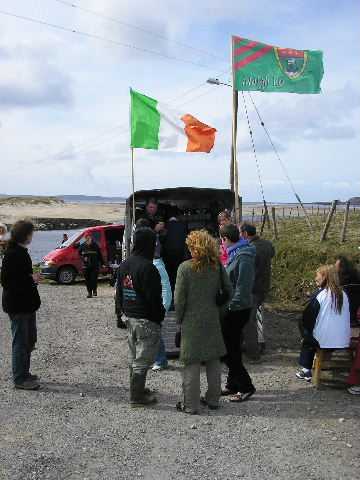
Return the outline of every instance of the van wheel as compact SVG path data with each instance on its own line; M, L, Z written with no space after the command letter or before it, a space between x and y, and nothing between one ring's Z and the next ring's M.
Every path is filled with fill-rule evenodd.
M57 281L59 284L68 285L72 284L75 280L77 274L74 268L70 266L66 266L61 268L60 268L57 275Z

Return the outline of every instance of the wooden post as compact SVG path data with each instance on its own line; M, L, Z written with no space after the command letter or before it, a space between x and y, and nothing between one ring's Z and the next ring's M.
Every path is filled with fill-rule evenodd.
M344 215L344 219L341 234L341 241L342 243L345 242L349 215L350 203L350 201L347 201L346 203Z
M273 228L275 240L278 240L278 231L277 227L276 214L275 207L272 207L271 210L273 224Z
M267 223L269 230L271 227L269 213L266 201L264 199L264 212L265 218L267 221Z
M264 229L266 221L266 214L265 212L262 216L262 219L260 231L260 236L262 236Z
M318 205L317 210L317 216L319 216L320 212L320 208Z
M297 205L296 209L297 207L297 217L301 216L300 215L299 208Z
M254 207L252 210L252 224L254 224L255 211Z
M283 218L285 218L285 209L283 206L282 213Z
M334 200L333 202L326 221L320 239L321 242L325 240L330 226L331 221L335 211L337 203L337 200Z

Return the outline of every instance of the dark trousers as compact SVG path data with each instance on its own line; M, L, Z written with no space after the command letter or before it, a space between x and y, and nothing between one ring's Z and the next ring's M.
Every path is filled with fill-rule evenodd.
M229 311L222 322L222 326L223 336L227 352L227 354L223 359L229 370L226 387L231 391L245 393L250 392L254 390L254 386L250 377L242 361L242 354L243 330L250 317L251 309L243 309L245 310L233 311Z
M85 281L87 289L89 294L91 294L97 291L98 276L99 270L100 269L94 268L86 268L84 274Z
M169 278L172 291L173 295L174 295L176 280L178 268L183 261L184 255L180 256L173 254L175 255L170 256L170 255L165 258L164 260L166 268Z
M311 336L307 336L303 338L302 345L300 353L299 362L300 366L309 370L311 370L313 366L313 363L317 348L320 348L319 344L316 339Z
M30 371L30 367L31 353L35 346L37 339L36 317L36 313L18 313L16 314L9 314L11 323L12 339L12 363L13 379L15 384L19 384L23 382L28 378Z

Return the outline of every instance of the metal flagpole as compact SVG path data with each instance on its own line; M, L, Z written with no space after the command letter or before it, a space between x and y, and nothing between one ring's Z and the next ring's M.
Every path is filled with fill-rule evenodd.
M131 147L131 160L132 180L132 223L134 229L135 223L135 189L134 170L134 149L135 148Z
M239 180L238 173L237 150L237 126L238 104L238 93L235 87L235 75L233 62L234 56L234 47L233 36L231 39L231 54L232 76L232 140L231 155L230 178L233 183L232 188L234 192L235 222L237 224L241 222L242 216L240 208L239 195Z

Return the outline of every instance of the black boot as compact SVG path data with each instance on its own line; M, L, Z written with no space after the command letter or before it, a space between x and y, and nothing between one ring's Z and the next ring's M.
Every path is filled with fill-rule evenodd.
M132 408L141 407L151 405L157 402L156 397L148 391L145 387L146 378L146 374L141 374L135 373L130 370L130 404Z

